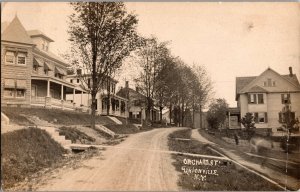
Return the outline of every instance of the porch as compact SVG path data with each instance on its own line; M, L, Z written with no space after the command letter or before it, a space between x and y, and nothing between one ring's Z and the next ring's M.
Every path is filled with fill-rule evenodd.
M32 78L31 83L31 99L30 104L33 106L40 106L48 108L59 108L65 110L78 110L87 111L88 108L84 106L81 106L82 109L78 109L74 100L67 100L66 97L67 94L72 94L74 99L76 94L82 94L87 92L81 89L82 88L74 87L76 86L67 82L58 80L53 78L49 78L45 79L41 78Z
M226 119L226 126L224 126L230 129L241 129L241 125L240 112L238 108L228 108Z
M123 117L125 118L128 117L127 107L127 99L121 97L116 95L111 95L109 100L108 97L106 94L101 96L101 105L97 108L101 115L110 115L114 116ZM109 111L108 109L109 106Z

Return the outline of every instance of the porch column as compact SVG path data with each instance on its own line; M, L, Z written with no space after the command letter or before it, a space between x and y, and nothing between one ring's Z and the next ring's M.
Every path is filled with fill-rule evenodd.
M83 91L81 91L81 106L82 104Z
M50 97L50 82L48 78L47 83L47 97Z
M63 88L65 86L61 85L61 100L63 100L63 93L64 95Z

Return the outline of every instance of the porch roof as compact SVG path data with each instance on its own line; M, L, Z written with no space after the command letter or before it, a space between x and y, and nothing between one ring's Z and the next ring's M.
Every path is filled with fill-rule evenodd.
M239 108L228 108L227 112L231 114L231 115L235 115L238 114L236 115L240 114L240 112Z
M32 75L31 78L31 80L43 80L48 81L48 80L55 83L60 84L73 89L85 92L86 93L87 91L78 86L66 81L56 78L46 76Z

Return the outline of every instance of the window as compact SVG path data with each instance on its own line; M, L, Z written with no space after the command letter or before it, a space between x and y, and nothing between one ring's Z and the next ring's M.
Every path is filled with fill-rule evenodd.
M37 65L33 65L33 71L37 72L38 70L38 66Z
M15 57L14 52L7 51L5 57L5 62L10 64L14 64L15 60Z
M48 69L44 69L44 74L47 75L48 75L48 71L50 71Z
M250 97L251 98L250 102L253 103L255 102L255 99L253 99L257 96L255 94L251 94Z
M25 90L23 89L17 89L16 92L16 97L19 98L24 98L25 96Z
M265 123L265 113L258 113L258 122L261 123Z
M263 104L264 103L264 99L263 94L257 94L258 100L258 104Z
M254 116L255 123L267 123L267 113L265 112L256 112L255 111Z
M73 79L70 79L70 82L73 83Z
M276 85L275 81L273 81L273 87L277 86Z
M58 79L63 79L63 75L58 73L55 73L55 77L60 78Z
M265 88L267 86L267 82L264 82L263 85Z
M268 85L269 87L272 86L272 79L267 79Z
M24 89L17 89L9 88L5 88L4 91L4 97L13 98L13 97L20 98L25 98L25 96L26 90Z
M10 88L5 88L4 91L4 97L14 97L14 89Z
M23 53L18 53L17 60L17 64L21 65L25 65L26 63L26 55Z
M248 103L251 104L263 104L264 102L264 94L260 93L261 94L248 94Z
M295 112L289 112L291 113L287 112L283 113L284 112L279 112L279 123L286 123L287 118L288 119L292 120L295 119Z
M289 93L287 94L281 94L281 100L282 104L290 104L291 103L290 94Z
M77 83L81 82L80 81L80 79L77 79Z

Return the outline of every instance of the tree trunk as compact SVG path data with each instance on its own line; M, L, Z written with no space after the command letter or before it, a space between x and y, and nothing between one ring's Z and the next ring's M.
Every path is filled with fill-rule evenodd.
M200 129L202 129L202 105L200 103Z
M169 109L169 113L170 123L171 126L172 120L172 105L170 105Z
M147 103L146 116L146 120L148 123L151 119L150 118L151 113L150 115L151 111L151 106L152 108L151 103L151 98L148 97L147 99Z
M182 107L181 118L182 126L181 124L182 127L185 126L184 121L184 101L182 98Z
M91 93L92 98L91 111L92 109L91 114L91 128L94 129L95 129L95 123L96 109L96 93L91 92L93 93Z
M160 122L162 122L162 112L163 108L164 107L160 106Z
M111 81L107 80L107 102L108 100L107 105L107 115L110 115L110 111L109 113L110 109L111 104L110 106L111 101L110 94L110 82Z

